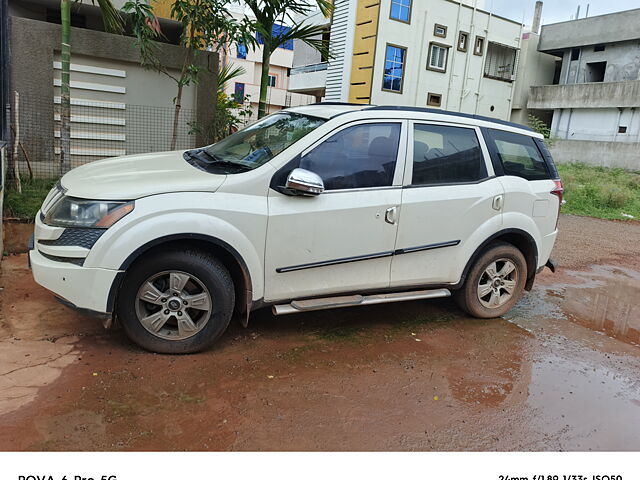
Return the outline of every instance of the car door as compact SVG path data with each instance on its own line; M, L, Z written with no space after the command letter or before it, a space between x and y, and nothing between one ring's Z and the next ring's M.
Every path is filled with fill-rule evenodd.
M289 196L272 187L269 191L268 203L269 213L265 258L265 301L274 301L389 287L389 271L396 237L398 208L400 204L406 142L406 128L403 121L372 120L346 124L317 142L277 173L274 178L284 178L295 167L307 169L319 175L324 181L326 191L315 197Z
M478 128L472 126L414 121L409 124L408 151L396 248L391 271L391 286L394 287L457 282L469 258L479 243L500 229L502 221L501 212L504 191L500 181L495 177L486 146Z

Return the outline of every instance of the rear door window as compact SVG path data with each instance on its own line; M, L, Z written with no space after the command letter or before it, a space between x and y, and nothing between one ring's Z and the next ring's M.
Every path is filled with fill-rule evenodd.
M504 175L518 176L527 180L542 180L551 178L549 170L545 161L532 137L515 133L492 129L485 129L484 131L487 135L487 142L495 160L499 162L504 172Z
M333 135L302 157L300 167L316 173L323 179L326 190L347 189L392 186L396 165L401 129L401 123L367 123L349 127Z
M432 185L476 182L487 177L487 172L484 158L474 129L459 127L425 124L414 124L413 166L412 185Z

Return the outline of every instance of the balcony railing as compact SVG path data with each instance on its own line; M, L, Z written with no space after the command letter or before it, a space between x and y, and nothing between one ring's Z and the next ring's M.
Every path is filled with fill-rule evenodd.
M292 68L289 75L293 75L305 73L310 73L314 72L327 70L328 66L328 62L323 62L315 64Z

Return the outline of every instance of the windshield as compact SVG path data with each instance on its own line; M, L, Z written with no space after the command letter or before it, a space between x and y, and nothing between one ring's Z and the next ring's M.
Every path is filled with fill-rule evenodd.
M240 131L235 133L215 144L203 148L185 152L185 159L191 163L211 173L236 173L254 169L264 164L312 131L324 123L324 119L288 112L280 112L271 115Z

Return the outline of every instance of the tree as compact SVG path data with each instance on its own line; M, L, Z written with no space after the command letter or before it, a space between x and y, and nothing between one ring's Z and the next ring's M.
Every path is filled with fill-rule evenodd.
M245 4L249 7L256 19L256 29L261 35L263 39L263 49L258 118L262 118L266 112L266 107L270 59L273 52L279 47L290 41L301 40L324 55L329 56L329 43L315 37L323 33L324 29L321 25L306 25L302 23L296 23L293 14L306 15L314 10L312 3L306 0L245 0ZM333 6L331 0L314 0L323 15L327 16L331 13ZM278 23L282 24L291 23L293 27L274 30L274 26Z
M72 0L61 0L61 106L60 119L61 123L60 128L60 158L61 174L67 173L70 167L70 118L71 114L70 99L70 69L71 47L71 6ZM113 33L118 33L122 32L123 22L121 17L116 9L110 0L91 0L91 3L99 6L102 16L103 22L106 30ZM83 0L73 0L81 3Z
M200 67L195 60L200 51L211 49L218 52L231 42L252 42L250 33L253 29L252 23L245 19L239 22L229 15L227 8L230 0L175 0L170 9L171 18L181 23L180 45L186 49L183 64L178 76L174 75L160 62L156 53L159 47L156 41L163 38L151 6L144 0L128 0L121 9L130 16L131 27L141 54L142 64L167 76L176 83L177 93L174 99L174 113L171 143L171 151L176 148L180 112L184 87L193 84L197 84Z

